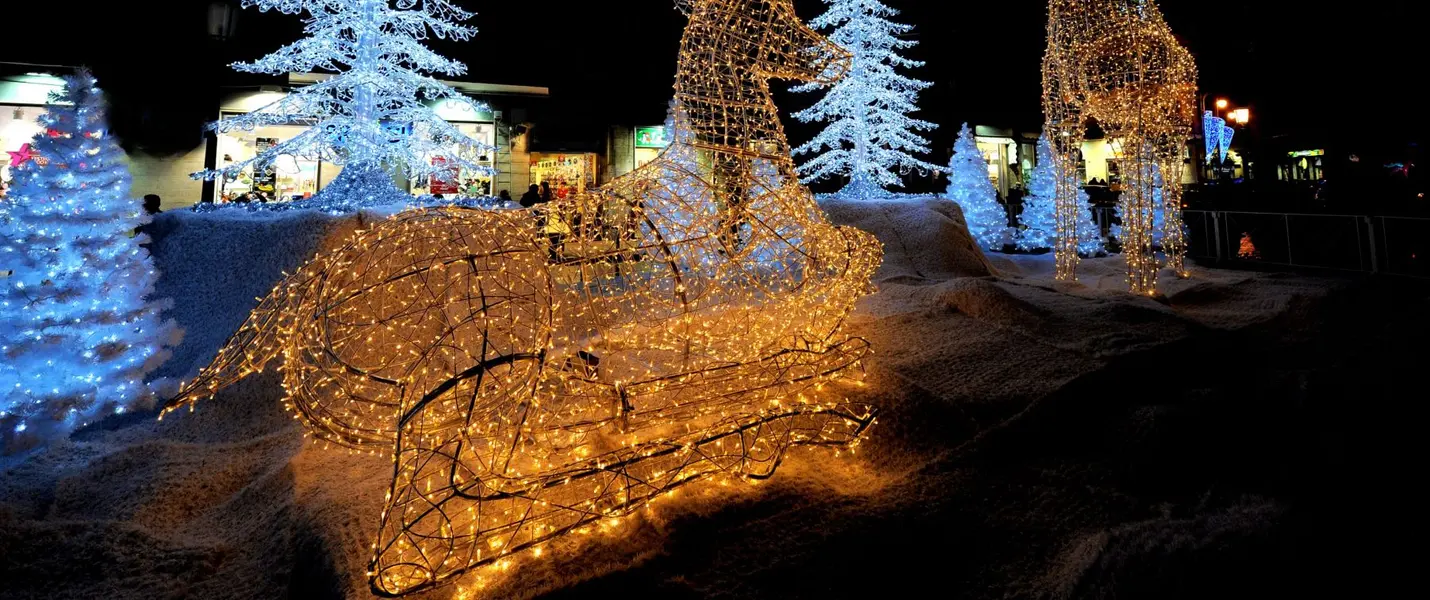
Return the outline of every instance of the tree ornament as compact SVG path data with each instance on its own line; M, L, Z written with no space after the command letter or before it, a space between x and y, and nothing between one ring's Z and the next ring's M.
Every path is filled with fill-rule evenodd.
M435 588L476 567L506 562L568 533L605 528L690 482L713 478L756 480L770 478L791 446L854 447L873 421L873 408L845 401L841 390L869 349L866 341L845 334L844 324L881 260L881 248L872 235L831 225L799 181L768 85L771 78L834 82L848 58L798 20L790 0L690 0L672 113L673 143L657 160L600 189L571 195L533 211L490 211L451 207L407 211L355 235L344 247L325 253L276 288L211 364L167 408L174 411L279 361L291 410L317 440L393 455L394 474L369 569L372 590L387 597Z
M36 157L31 144L27 143L21 146L18 151L8 152L10 159L10 165L13 169L29 162Z

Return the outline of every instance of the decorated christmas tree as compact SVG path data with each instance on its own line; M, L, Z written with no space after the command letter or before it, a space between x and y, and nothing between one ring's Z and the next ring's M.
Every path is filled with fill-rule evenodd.
M948 170L950 181L946 196L962 208L970 232L977 243L987 250L1001 251L1010 240L1007 212L998 200L996 191L989 176L988 163L978 148L972 130L965 123L955 144L954 153Z
M1020 220L1022 228L1017 234L1016 243L1019 249L1026 251L1052 249L1058 237L1056 190L1058 171L1054 161L1051 145L1045 136L1039 139L1037 149L1037 164L1030 179ZM1085 190L1079 188L1076 200L1078 207L1077 237L1079 253L1085 256L1092 256L1103 252L1104 242L1100 229L1092 219L1089 198Z
M309 128L301 134L257 154L254 158L195 175L206 178L236 177L246 169L267 169L278 157L287 155L343 165L342 173L310 203L318 207L338 210L409 201L409 196L396 188L393 177L398 170L411 178L448 176L455 169L492 176L492 168L478 163L478 157L494 152L494 148L472 139L438 116L428 105L438 101L471 103L466 97L428 74L459 76L466 73L465 65L438 55L422 44L429 36L466 42L476 33L475 28L460 24L474 16L446 0L403 0L393 4L386 0L244 0L243 6L294 14L307 13L304 32L309 36L256 62L233 65L240 72L280 75L321 70L336 73L331 78L297 90L277 102L249 114L220 121L211 127L217 132L250 131L269 125L303 124Z
M169 303L150 300L157 274L144 246L148 238L133 231L150 221L140 202L130 196L130 180L122 150L107 133L104 101L92 75L82 72L68 78L63 91L55 93L40 124L47 130L28 145L24 163L12 165L13 187L0 204L0 271L13 271L9 277L0 278L0 435L10 451L34 441L63 434L106 415L148 404L153 395L146 376L166 360L179 335L172 322L160 318Z
M938 172L942 169L915 156L929 153L928 141L918 133L935 129L938 125L907 116L919 110L917 103L918 94L932 84L904 76L899 70L922 67L923 63L902 57L897 53L918 44L906 37L914 27L889 21L900 13L877 0L825 0L830 10L810 23L817 29L834 29L829 38L853 55L849 74L831 86L816 83L797 87L796 91L828 90L823 98L812 107L793 115L801 121L830 124L810 142L794 150L794 155L816 155L799 169L806 182L848 177L848 183L841 196L864 199L888 196L886 189L902 187L902 175L911 172Z

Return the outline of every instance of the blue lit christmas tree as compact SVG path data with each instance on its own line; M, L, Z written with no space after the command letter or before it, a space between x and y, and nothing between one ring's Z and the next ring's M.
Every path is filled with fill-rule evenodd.
M938 125L907 116L919 110L917 103L918 94L932 84L906 77L898 70L922 67L924 63L899 56L898 51L914 47L918 42L904 38L914 27L888 20L900 13L877 0L825 0L830 10L810 23L817 29L834 29L828 38L853 55L849 74L830 88L817 83L796 87L796 91L828 90L825 96L810 109L795 113L794 117L804 122L830 123L816 138L794 150L794 155L812 154L816 156L799 167L806 183L846 177L850 181L840 196L862 199L889 196L885 189L902 187L902 174L936 172L943 169L914 156L929 153L929 142L917 132L934 130Z
M476 33L475 28L461 24L474 15L445 0L313 0L244 0L243 6L294 14L307 13L304 32L309 36L256 62L233 65L237 71L278 75L319 70L335 73L330 79L303 88L253 113L220 121L211 127L217 132L252 131L262 126L301 124L308 130L257 155L252 159L195 175L206 178L235 177L248 168L267 168L279 156L288 155L343 165L343 172L311 203L318 207L338 210L409 201L409 197L394 185L393 170L400 170L409 177L443 176L455 168L491 175L494 171L475 160L496 150L471 138L435 114L427 103L448 99L469 102L462 94L427 74L465 75L465 65L436 54L421 43L430 36L466 42Z
M0 269L14 272L0 279L0 440L7 449L65 433L103 416L145 404L153 397L145 377L165 360L178 335L173 323L160 317L170 303L150 301L157 275L144 244L148 236L133 236L135 229L150 221L140 202L130 196L130 179L121 149L107 133L102 94L87 71L67 78L64 90L52 96L48 112L39 119L46 132L35 138L23 163L12 166L14 186L0 204Z
M946 196L962 208L970 233L979 245L987 250L1001 251L1011 238L1007 212L998 200L996 191L989 176L988 163L978 148L973 132L965 123L955 144L954 153L948 170L950 182Z
M1056 185L1058 174L1050 142L1044 136L1039 139L1037 147L1037 164L1031 176L1024 201L1024 208L1019 220L1022 226L1016 237L1016 244L1020 250L1033 251L1053 248L1059 234L1057 225L1056 204ZM1079 188L1077 200L1079 217L1076 226L1079 253L1085 256L1095 256L1105 249L1100 229L1092 219L1089 198L1085 190Z

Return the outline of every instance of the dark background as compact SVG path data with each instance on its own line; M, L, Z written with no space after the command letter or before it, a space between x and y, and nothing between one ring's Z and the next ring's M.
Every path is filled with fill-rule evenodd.
M1426 128L1424 80L1427 11L1423 3L1406 1L1326 3L1275 1L1220 3L1165 0L1159 3L1173 29L1198 58L1203 90L1251 107L1258 135L1331 136L1364 144L1400 144L1424 138ZM114 129L131 146L158 153L187 150L197 144L221 87L246 81L222 66L231 60L254 59L301 36L301 23L293 16L242 10L234 39L220 44L207 36L208 0L151 0L143 3L110 1L68 4L17 2L5 6L6 35L0 61L91 65L114 100ZM656 124L664 119L683 19L668 0L498 2L487 0L459 0L477 13L478 38L467 44L435 43L440 52L470 64L465 80L550 86L554 97L539 118L542 144L600 140L606 124ZM935 160L944 160L962 121L1035 130L1041 121L1039 67L1044 45L1046 3L1041 0L1002 0L974 3L933 0L886 0L904 12L901 20L917 25L920 45L909 54L929 64L914 74L935 84L921 99L925 118L943 125L934 135ZM788 113L808 105L813 99L782 93L778 99ZM800 14L810 19L822 10L822 0L795 0ZM809 128L791 125L791 138L796 144L811 135Z

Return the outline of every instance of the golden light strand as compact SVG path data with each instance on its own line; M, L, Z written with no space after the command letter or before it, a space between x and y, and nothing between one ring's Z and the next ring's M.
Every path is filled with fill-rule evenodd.
M1077 280L1077 159L1089 121L1096 121L1108 138L1121 148L1121 170L1124 175L1122 246L1128 269L1128 283L1133 294L1156 294L1159 265L1153 249L1153 211L1165 211L1163 248L1167 267L1186 277L1181 181L1187 144L1196 116L1197 69L1190 53L1178 43L1152 0L1049 0L1048 48L1043 65L1045 128L1053 144L1060 177L1057 188L1057 279ZM1157 166L1165 183L1161 206L1156 206L1152 164Z
M374 594L396 596L436 587L479 565L510 567L513 554L620 519L679 486L717 474L753 480L770 477L791 445L854 446L873 421L873 409L842 398L839 381L857 370L869 344L840 332L856 301L867 292L883 251L872 235L831 225L797 177L769 90L769 78L809 81L842 69L844 54L798 21L789 0L699 0L682 4L691 20L681 47L676 142L660 159L609 185L532 211L500 212L453 208L408 211L357 235L341 249L320 256L276 288L217 357L167 410L188 406L277 360L283 373L287 406L316 438L336 445L391 453L395 468L368 574Z

